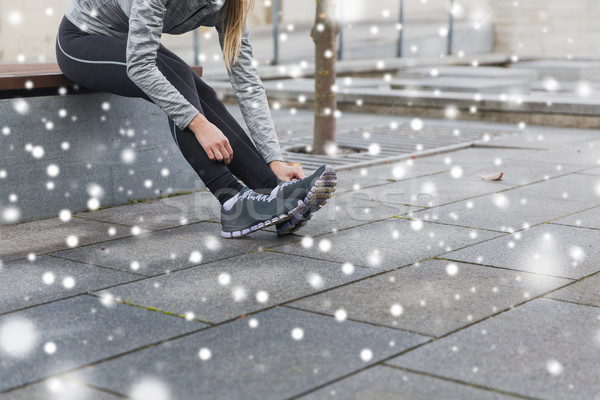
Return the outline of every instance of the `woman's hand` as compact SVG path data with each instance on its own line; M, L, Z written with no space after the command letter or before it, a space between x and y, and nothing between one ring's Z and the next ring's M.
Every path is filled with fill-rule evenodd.
M233 151L227 138L215 125L211 123L200 113L199 113L188 126L194 133L198 141L210 159L215 160L222 161L226 164L230 163L233 157Z
M305 175L302 166L290 166L281 161L272 161L269 165L271 169L278 179L284 181L289 181L293 179L301 179L305 177Z

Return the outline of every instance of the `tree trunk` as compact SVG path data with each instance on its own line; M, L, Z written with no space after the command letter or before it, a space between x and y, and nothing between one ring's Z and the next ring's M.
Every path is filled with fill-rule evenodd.
M336 79L335 69L337 37L339 29L335 16L337 0L317 0L315 24L311 31L311 35L315 44L315 112L313 154L325 154L328 147L335 143L335 135L336 123L334 114L336 110L336 98L333 89Z

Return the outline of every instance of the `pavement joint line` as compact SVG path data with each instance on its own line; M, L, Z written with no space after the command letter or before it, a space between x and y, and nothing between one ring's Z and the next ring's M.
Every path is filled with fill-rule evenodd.
M309 235L301 235L299 234L293 235L299 238L309 237L310 238L319 238L326 235L335 235L335 234L356 228L362 227L370 224L389 220L393 220L394 216L390 217L385 217L381 219L373 220L369 220L362 224L350 227L343 228L335 231L326 232L311 236ZM278 244L264 248L267 250L271 250L275 248L291 244L298 243L302 240L301 239L290 242L287 242ZM284 254L289 254L288 252Z
M201 266L215 262L225 260L239 256L249 254L260 250L253 250L246 253L238 254L240 255L225 256L225 257L209 261L201 262L200 263L187 266L171 270L150 275L146 275L138 273L131 273L146 278L152 278L164 275L170 274L170 273L187 269ZM116 268L98 265L96 264L83 263L86 264L96 266L108 269L115 271L120 272L130 273L129 271L124 271ZM70 261L79 261L65 257L49 254L46 255ZM113 286L118 286L122 284L113 285Z
M583 303L579 303L574 301L563 299L548 297L544 297L544 299L556 301L570 304L587 307L600 308L600 306L593 304Z
M436 341L436 339L432 339L428 341L414 346L413 346L391 356L385 358L377 362L358 369L346 374L331 380L323 384L317 386L293 396L286 399L289 400L295 400L314 392L355 375L359 373L367 370L376 366L382 366L387 361L393 358L398 357L410 351L414 350L432 342Z
M546 224L551 225L561 225L574 228L580 228L592 230L599 230L600 228L585 227L562 224L551 222L568 216L569 216L586 211L599 207L600 206L593 206L593 207L576 211L572 213L554 218L548 221L544 221L536 224L531 225L527 227L522 227L509 232L510 231L499 231L486 228L479 228L456 224L451 224L438 221L423 220L423 222L459 227L463 228L483 230L486 231L502 233L503 235L496 237L496 238L521 232ZM478 243L467 246L466 247L478 244L484 242L478 242ZM402 219L411 219L406 217L402 217ZM416 212L421 212L425 210L420 210Z
M453 259L442 257L435 257L435 259L457 263L461 263L466 264L487 268L491 268L508 271L524 273L537 276L544 277L563 279L567 280L576 281L576 279L567 277L545 274L529 271L504 267L474 262L469 261L465 261Z
M106 393L116 397L121 398L128 400L133 400L132 398L122 393L111 390L83 381L76 379L72 377L65 376L61 378L61 379L92 389L103 393L102 396L104 397Z
M533 159L535 160L527 160L528 162L533 163L540 164L561 165L571 167L583 168L584 169L589 169L600 166L600 165L596 164L591 167L587 164L565 163L554 161L548 161ZM559 150L563 147L559 146L546 150L541 150L546 152L557 150ZM507 157L506 160L519 161L520 159L513 157ZM576 171L572 173L579 173Z
M48 255L58 252L63 251L78 249L109 242L117 241L134 237L139 237L139 235L156 233L168 229L172 228L166 228L160 230L152 231L135 235L133 234L115 238L110 238L106 240L102 240L97 242L87 243L79 246L56 249L47 252L41 253L37 253L35 254ZM186 225L191 225L197 223L202 223L200 222L191 223ZM111 223L106 223L109 224Z
M124 285L167 275L171 273L193 268L200 267L216 262L223 261L232 258L239 257L253 253L259 250L257 250L246 253L227 257L198 264L167 272L164 272L159 274L146 276L147 275L134 274L140 276L140 279L130 280L132 281L122 282L97 289L89 290L88 291L75 294L48 301L1 313L0 316L6 315L49 304L87 294L94 297L97 297L96 292L108 290ZM61 258L70 261L78 261L62 257L52 256L54 257ZM128 272L116 269L113 271L129 273ZM98 265L84 263L84 264L102 267ZM107 268L113 270L112 268L104 267L102 268Z
M394 326L390 326L351 318L347 318L343 321L350 321L355 323L364 324L370 325L377 328L384 328L417 335L427 337L435 340L436 336L402 328ZM334 315L323 312L302 308L298 306L288 305L281 306L283 307L310 313L323 316L330 317L334 318ZM340 323L344 323L341 320Z
M49 253L44 255L44 256L78 263L86 265L110 270L114 272L126 273L128 274L135 275L141 277L148 277L146 275L131 271L124 271L113 267L96 264L87 262L82 260L72 259L51 253ZM18 260L24 260L25 258Z
M497 236L474 243L472 243L462 247L453 248L449 251L444 250L440 253L423 260L424 261L434 258L442 256L446 254L480 244L512 234L507 232L499 232L498 236ZM276 248L287 244L298 243L298 241L290 243L284 243L284 244L267 248L265 250L288 255L298 255L293 253L288 253L283 251ZM308 255L300 255L303 257L314 259L321 261L327 261L331 262L331 260L324 259ZM351 228L347 228L334 233L325 233L313 237L320 237L328 235L333 235L346 230L353 229ZM380 270L382 269L370 267L362 264L357 264L354 266L358 266L372 270ZM403 218L397 218L393 217L379 221L373 221L375 222L379 222L391 220L396 219L405 219ZM422 221L424 222L433 224L437 224L436 222L426 221ZM449 225L461 228L467 228L461 226L453 225ZM343 261L333 261L339 263L343 263ZM415 262L421 262L420 260ZM364 224L363 226L368 224Z
M421 375L450 382L459 384L464 386L473 387L495 393L499 394L506 395L519 399L532 400L539 400L541 399L526 396L511 392L509 392L499 389L487 387L482 386L475 383L464 381L459 380L451 378L422 371L412 369L391 364L385 363L380 364L384 367L391 368L397 370L413 373Z
M333 234L351 229L357 228L371 223L385 221L394 218L399 218L412 212L412 210L403 214L398 214L376 219L366 220L364 222L357 225L329 231L315 235L309 237L314 238L329 234ZM295 232L290 235L301 238L308 237L307 235L303 235L300 233L295 233ZM298 241L287 243L277 244L279 245L268 247L271 248L276 247L288 244L297 243ZM383 205L387 205L384 203L376 200L372 202L377 202ZM403 206L409 206L408 204Z
M140 277L140 279L132 280L127 282L123 282L116 285L112 285L102 288L98 289L90 290L83 292L76 293L59 298L43 302L38 304L34 304L24 307L0 313L0 317L3 316L23 311L41 306L50 304L64 300L70 299L81 296L86 295L91 295L94 291L106 290L111 288L117 286L127 283L132 283L141 281L147 279L146 277Z
M115 225L124 227L129 228L138 227L141 229L145 229L150 231L154 231L153 229L149 228L143 228L137 225L132 225L115 222L96 219L91 216L89 216L73 215L73 218L76 218L81 220L98 222L111 225ZM101 210L87 211L91 213L92 213L96 211L102 211L102 208ZM124 206L128 206L126 205L121 205Z
M141 233L136 235L133 234L124 236L123 237L109 238L109 239L91 243L87 243L80 246L64 248L56 250L52 250L48 252L44 253L40 253L38 254L49 255L56 252L70 250L78 249L95 245L99 244L112 242L130 238L134 237L138 237L145 234L149 234L158 233L166 230L179 228L197 224L206 223L210 221L197 221L183 225L175 227L168 227L155 230L150 230L150 232ZM103 222L109 224L111 223Z
M149 311L161 313L162 314L180 318L183 319L188 320L184 314L178 314L174 311L168 311L159 309L155 307L146 306L134 303L126 299L122 299L120 300L114 300L121 304L130 306ZM194 318L189 321L194 321L203 323L207 325L214 326L214 323L207 320L201 320ZM89 292L88 294L95 297L99 298L101 297Z
M472 145L473 148L484 149L488 149L509 150L538 151L547 151L547 148L542 148L522 147L517 146L499 145L494 145L492 144L488 145L481 143L477 143L477 142ZM523 133L521 133L516 134L519 135ZM505 137L510 137L511 135L507 136Z
M600 208L600 205L596 205L577 211L575 211L571 213L561 216L551 219L548 221L545 222L547 223L554 223L553 221L570 216L586 211L592 210L598 208ZM573 227L577 227L579 226L575 226Z
M125 227L131 228L136 227L146 230L151 231L146 233L156 232L167 229L171 229L185 226L197 223L208 222L214 222L213 220L207 219L198 220L190 223L174 225L157 229L155 228L151 228L143 227L139 225L132 225L123 223L119 223L98 219L92 217L75 215L74 214L73 218L78 218L84 220L89 220L97 222L101 222L107 224L119 225ZM127 207L132 205L124 204L126 205L118 205L110 208L123 207ZM88 211L91 212L96 212L94 211Z
M414 218L402 216L395 218L402 219L412 221L420 221L429 223L433 224L449 226L460 228L464 228L481 231L502 234L506 234L507 232L487 228L475 227L464 225L454 224L446 222L429 220L422 220ZM420 210L417 212L426 211L424 210Z
M582 226L572 225L564 223L549 222L545 223L549 225L554 225L572 228L577 229L582 229L580 228L591 230L600 230L600 228L590 227L586 227Z
M222 261L225 261L233 258L245 256L260 251L258 250L254 250L246 253L239 254L226 257L210 261L203 262L189 266L183 267L178 269L166 271L161 273L145 276L141 279L134 281L126 282L122 282L111 286L105 289L101 289L95 290L88 292L91 294L97 292L101 290L106 290L125 285L129 283L138 282L144 280L152 279L169 275L178 272L194 268L198 268L206 266L206 265Z

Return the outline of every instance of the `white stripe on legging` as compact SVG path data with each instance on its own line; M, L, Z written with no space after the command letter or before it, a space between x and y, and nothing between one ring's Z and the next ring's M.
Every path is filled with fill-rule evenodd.
M69 58L76 61L84 63L97 64L113 64L118 65L127 66L127 64L122 62L110 61L99 61L85 60L78 58L72 56L65 52L60 43L59 36L58 34L57 37L57 43L62 53Z
M62 53L67 57L75 61L92 64L106 64L121 65L126 67L127 65L126 63L113 61L98 61L86 60L75 57L68 54L62 47L60 43L59 36L58 34L57 36L57 43ZM176 125L174 121L173 122L174 128L173 133L173 137L178 147L179 147L178 141L176 135Z

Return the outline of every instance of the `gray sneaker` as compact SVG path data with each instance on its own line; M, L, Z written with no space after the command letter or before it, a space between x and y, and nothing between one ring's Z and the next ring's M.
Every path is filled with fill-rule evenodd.
M228 238L240 237L258 230L262 228L286 221L298 214L304 214L306 208L302 200L294 197L286 197L282 188L283 185L279 185L269 194L261 194L245 187L237 194L221 206L221 220L222 228L221 237Z
M324 165L319 168L311 175L302 179L290 182L285 182L283 189L286 196L301 199L305 205L304 213L297 213L287 220L277 224L277 235L283 235L290 234L306 225L314 213L324 206L335 190L337 183L337 176L334 168L328 165Z

